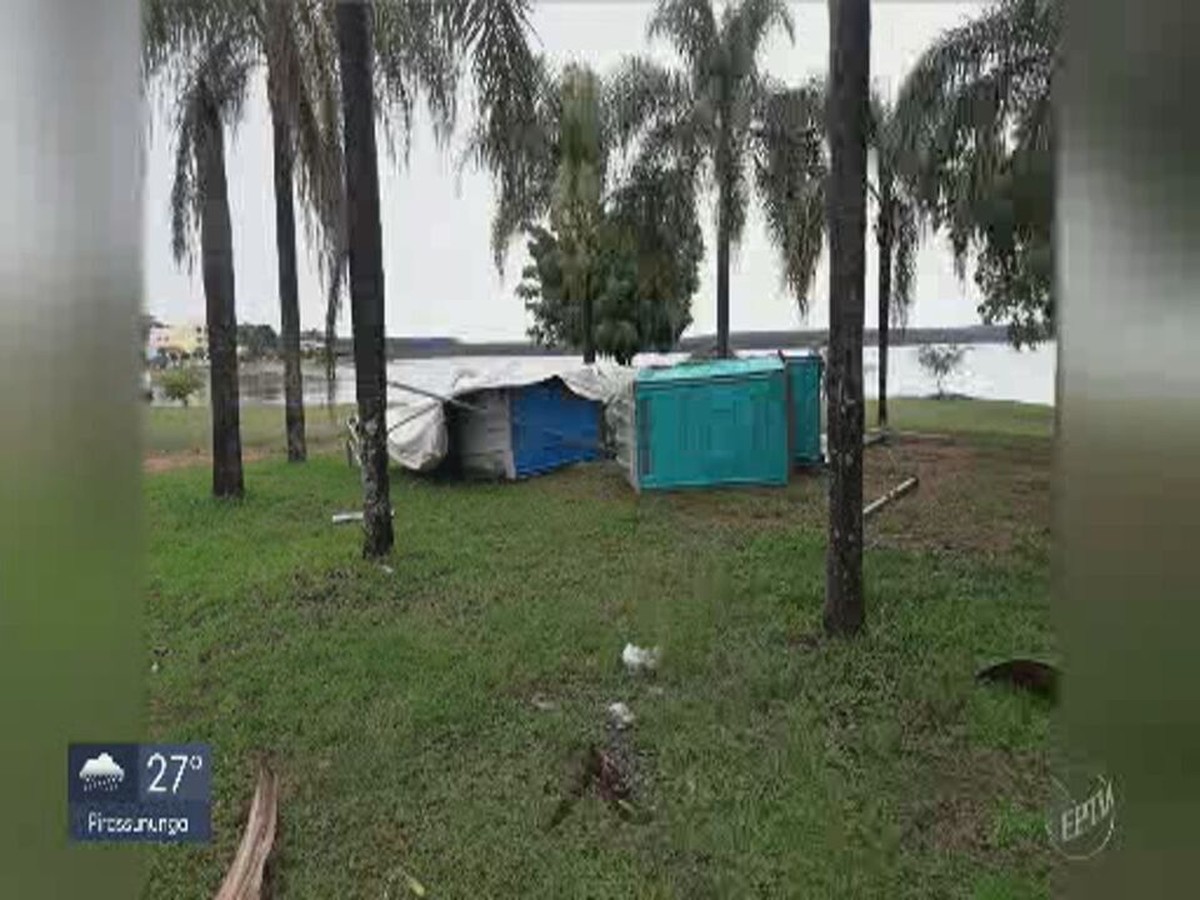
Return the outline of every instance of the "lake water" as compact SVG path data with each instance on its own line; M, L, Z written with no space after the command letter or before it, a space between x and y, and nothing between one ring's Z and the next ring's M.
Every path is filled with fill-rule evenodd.
M1055 348L1051 342L1035 349L1018 351L1005 344L982 344L970 346L957 373L945 380L946 391L984 399L999 399L1051 405L1054 401ZM387 365L388 379L418 386L445 383L447 370L464 368L483 370L499 366L510 367L532 374L550 373L580 360L578 356L508 357L447 357L432 359L393 361ZM926 396L936 391L936 382L924 373L917 361L918 346L894 347L889 354L889 396ZM241 399L244 404L282 405L283 401L283 377L281 364L244 366L240 378ZM330 396L323 369L315 366L304 371L305 404L311 406L323 405ZM340 364L332 390L333 403L353 403L356 398L353 365ZM867 397L877 396L877 349L869 346L864 349L864 386ZM639 365L684 359L686 354L646 354L634 360ZM207 403L207 385L192 403ZM154 405L168 404L156 389Z

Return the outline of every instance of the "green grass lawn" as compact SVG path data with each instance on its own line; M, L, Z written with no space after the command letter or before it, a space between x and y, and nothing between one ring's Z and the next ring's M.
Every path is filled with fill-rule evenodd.
M145 456L174 454L207 454L211 447L211 412L208 406L193 406L187 407L148 407L144 418L143 445ZM283 406L243 405L240 410L242 446L245 451L261 453L286 453ZM337 405L330 409L326 407L310 407L306 409L306 435L311 452L320 452L341 446L346 418L354 410L352 405Z
M179 468L146 477L149 577L147 670L151 732L158 740L208 740L214 747L215 841L208 847L151 851L147 897L212 897L240 837L259 753L270 754L284 785L272 878L276 897L405 897L410 874L434 897L956 897L1002 900L1050 896L1057 873L1039 813L1051 743L1051 714L1031 699L974 685L976 667L1010 654L1054 655L1048 604L1049 440L1023 436L1032 418L980 409L989 433L1009 433L1005 443L960 436L949 442L902 440L867 452L866 493L872 497L910 472L920 472L922 487L869 523L865 562L869 630L853 642L822 639L824 480L799 474L789 488L636 497L612 468L596 464L517 484L467 485L394 477L397 541L389 572L359 559L359 529L329 524L331 513L358 505L358 474L331 454L294 467L274 458L247 465L245 501L220 505L209 498L206 467ZM545 828L589 742L605 743L605 707L623 699L637 716L624 748L632 762L634 817L622 816L590 793L556 827ZM663 647L662 667L653 679L630 677L618 659L626 641ZM926 430L946 412L896 404L895 427Z
M954 399L937 400L913 398L892 398L888 402L889 424L892 429L934 433L949 432L979 434L983 433L1037 437L1050 437L1053 430L1053 407L1008 401L989 401ZM877 400L867 400L867 427L874 427L877 420Z

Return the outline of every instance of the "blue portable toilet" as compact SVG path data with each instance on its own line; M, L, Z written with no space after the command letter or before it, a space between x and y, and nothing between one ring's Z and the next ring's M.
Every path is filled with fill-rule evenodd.
M768 356L679 365L663 369L642 369L633 383L629 442L632 450L626 456L630 479L636 488L649 490L728 485L786 485L790 471L786 368L778 357Z
M789 429L791 442L791 457L795 465L802 466L820 465L823 461L821 442L821 401L823 378L823 359L818 353L799 355L781 355L786 367L788 390Z
M597 459L601 456L601 403L573 393L560 378L554 377L537 383L485 389L459 396L456 403L447 405L449 445L447 459L451 466L468 475L517 479L545 473L574 463Z

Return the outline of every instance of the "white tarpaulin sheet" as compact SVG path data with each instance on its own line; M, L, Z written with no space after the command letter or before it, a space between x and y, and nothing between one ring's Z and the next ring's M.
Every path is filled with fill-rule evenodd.
M431 372L423 377L405 382L411 387L445 398L456 398L481 390L526 386L557 376L574 394L607 405L634 379L637 370L606 363L589 365L556 363L533 367L528 360L515 359L510 361ZM402 389L394 380L388 386L389 405L387 415L389 457L396 463L413 471L428 471L436 467L448 453L448 431L443 401Z

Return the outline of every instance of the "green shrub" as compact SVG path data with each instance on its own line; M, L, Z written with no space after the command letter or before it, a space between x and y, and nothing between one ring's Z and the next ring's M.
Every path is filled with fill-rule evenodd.
M188 367L168 370L161 375L160 382L166 397L171 400L178 400L185 408L188 404L189 398L201 388L203 384L202 376L196 369Z

